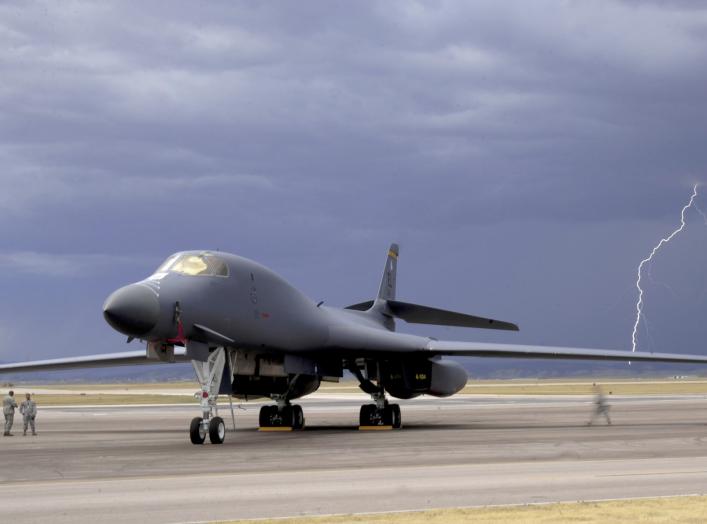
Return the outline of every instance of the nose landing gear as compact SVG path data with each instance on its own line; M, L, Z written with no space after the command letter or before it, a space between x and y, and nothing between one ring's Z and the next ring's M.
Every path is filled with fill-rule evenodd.
M193 444L203 444L205 441L207 433L212 444L221 444L224 442L226 433L225 424L222 418L218 416L215 416L206 420L200 417L193 418L190 425L190 439Z
M219 347L209 355L207 360L203 362L195 360L191 361L202 389L194 395L199 399L203 417L194 417L190 424L190 439L192 443L198 445L204 443L208 434L211 444L222 444L225 439L225 424L222 418L218 416L218 410L217 399L226 360L226 351L223 347Z

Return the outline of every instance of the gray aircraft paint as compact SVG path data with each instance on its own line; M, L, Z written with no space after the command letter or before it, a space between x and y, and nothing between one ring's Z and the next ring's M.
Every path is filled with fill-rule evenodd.
M184 251L178 255L214 255L228 264L228 276L195 276L169 272L157 273L141 281L118 289L106 300L105 309L107 317L114 304L133 294L146 304L148 294L155 298L157 306L134 303L134 311L156 311L154 327L138 333L112 325L129 336L149 341L171 341L178 346L189 340L211 349L219 346L284 355L306 355L312 358L335 360L366 358L380 361L390 359L434 358L446 355L488 357L680 362L687 363L707 363L707 356L695 355L501 344L444 341L396 332L393 312L386 301L395 298L398 248L394 243L389 250L378 296L366 310L334 308L316 304L284 279L263 265L243 257L214 251ZM139 350L105 355L87 356L0 365L0 372L10 372L162 362ZM437 310L454 318L465 317L482 327L516 329L513 324ZM400 302L405 307L413 309L412 321L427 323L423 318L428 308ZM182 361L195 357L177 346L171 360ZM179 302L179 315L175 314Z

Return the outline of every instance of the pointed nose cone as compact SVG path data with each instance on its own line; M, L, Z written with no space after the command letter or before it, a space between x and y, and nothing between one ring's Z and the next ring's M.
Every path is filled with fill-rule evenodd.
M125 334L133 336L139 336L147 333L155 327L159 318L159 301L154 292L144 285L132 284L117 290L110 295L103 306L104 319L115 329Z

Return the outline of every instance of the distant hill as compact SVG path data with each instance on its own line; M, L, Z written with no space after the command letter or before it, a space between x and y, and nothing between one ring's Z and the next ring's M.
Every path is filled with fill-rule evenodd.
M0 376L0 384L20 382L46 383L51 382L122 382L162 382L191 380L196 378L191 364L180 363L178 364L160 364L141 366L123 366L108 368L84 369L29 373L14 373Z
M584 377L598 376L625 377L648 377L681 375L702 376L707 376L707 366L687 364L636 363L618 362L542 360L538 359L498 359L470 358L459 360L469 373L470 377L479 379L494 378L502 379L523 378Z

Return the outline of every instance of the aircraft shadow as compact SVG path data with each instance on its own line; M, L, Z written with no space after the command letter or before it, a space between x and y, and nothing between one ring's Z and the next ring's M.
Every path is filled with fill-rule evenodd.
M408 424L397 430L389 430L394 432L405 431L431 431L468 430L503 430L532 429L562 429L575 428L579 429L609 428L625 428L690 427L702 427L707 426L707 420L698 422L656 423L613 423L609 425L602 423L596 423L590 426L585 423L577 424L518 424L514 425L510 424L469 423L443 424ZM351 432L351 431L376 433L378 431L361 431L358 426L346 425L327 425L311 426L307 425L302 431L288 432L283 434L297 433L295 434L322 432ZM237 428L237 431L258 431L258 428Z
M707 425L707 421L700 422L654 423L614 423L610 425L599 423L589 426L585 424L528 424L520 425L473 423L441 424L412 424L404 425L402 429L378 431L361 431L356 425L324 425L306 426L303 430L288 432L274 432L281 435L297 435L317 433L341 433L346 432L369 433L390 433L425 431L458 431L465 430L469 431L510 430L533 430L544 429L548 430L577 429L584 429L601 431L602 429L657 428L677 427L686 428L703 428ZM152 428L133 428L131 429L82 429L81 433L87 435L172 435L178 433L185 433L185 428L156 429ZM47 429L42 433L46 435L75 434L76 429ZM236 433L259 432L258 428L253 426L244 427L236 425ZM227 427L227 433L233 433L232 427ZM40 427L37 432L41 432Z

